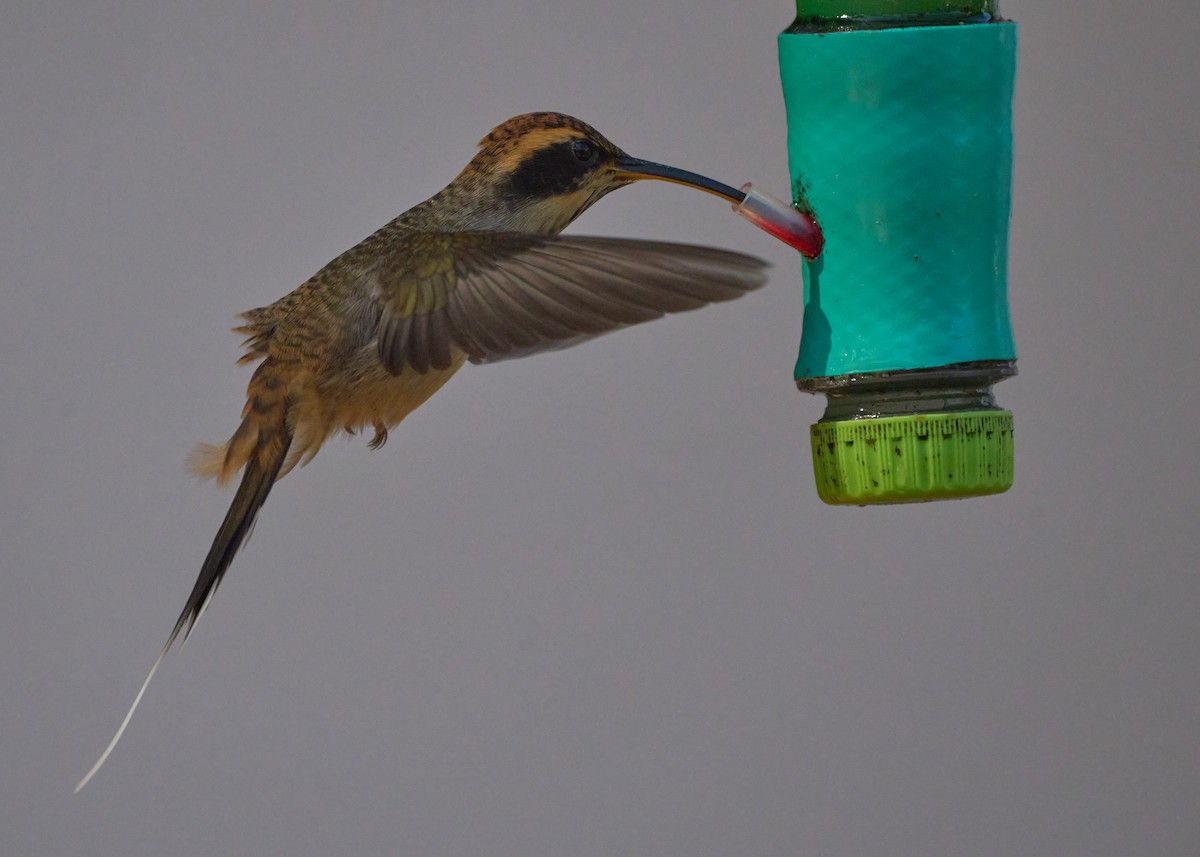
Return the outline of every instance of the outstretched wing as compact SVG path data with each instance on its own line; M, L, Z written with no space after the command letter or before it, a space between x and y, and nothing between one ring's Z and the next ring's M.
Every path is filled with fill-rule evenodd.
M451 366L453 350L465 352L473 363L493 362L567 347L611 331L714 302L731 300L764 284L766 262L750 256L708 247L629 239L512 233L472 232L464 233L413 233L381 257L370 276L380 310L379 355L386 369L396 375L406 366L422 373Z

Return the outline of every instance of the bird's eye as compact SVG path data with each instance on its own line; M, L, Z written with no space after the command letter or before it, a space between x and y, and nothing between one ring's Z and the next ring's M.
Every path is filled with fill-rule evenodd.
M583 139L579 139L572 142L571 147L571 153L580 163L587 164L592 164L598 159L598 150L591 142Z

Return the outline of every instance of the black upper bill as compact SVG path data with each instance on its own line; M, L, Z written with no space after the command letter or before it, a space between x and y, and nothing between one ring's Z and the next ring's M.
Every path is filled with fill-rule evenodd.
M623 156L614 163L618 177L630 180L655 179L672 182L696 188L724 198L734 204L741 203L745 198L745 193L722 183L698 174L673 167L627 156Z

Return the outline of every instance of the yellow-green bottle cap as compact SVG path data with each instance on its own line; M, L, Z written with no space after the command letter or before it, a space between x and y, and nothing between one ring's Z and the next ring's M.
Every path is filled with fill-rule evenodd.
M812 425L811 435L814 469L819 497L826 503L837 505L865 505L920 502L997 494L1007 490L1013 482L1013 414L1005 409L934 414L918 414L823 422Z

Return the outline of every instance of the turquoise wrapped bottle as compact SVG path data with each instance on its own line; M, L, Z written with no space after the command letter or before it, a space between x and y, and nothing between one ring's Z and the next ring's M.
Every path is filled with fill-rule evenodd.
M1000 20L995 0L971 2L923 0L797 0L797 20L779 38L779 59L787 113L794 199L815 212L825 235L824 255L805 269L805 313L795 377L799 389L827 395L827 410L810 434L819 496L833 504L899 503L995 494L1010 488L1013 476L1012 414L996 406L992 386L1017 371L1007 304L1007 253L1012 154L1011 115L1017 44L1016 24Z

